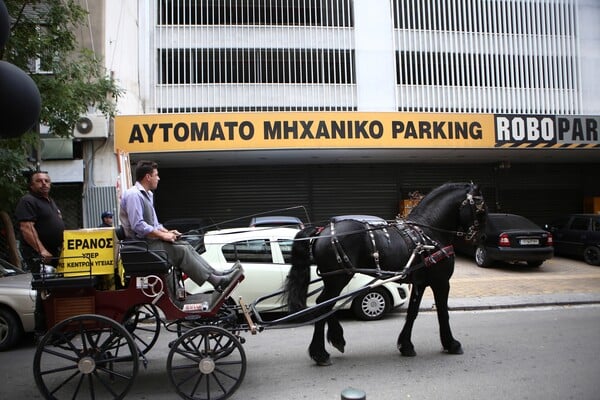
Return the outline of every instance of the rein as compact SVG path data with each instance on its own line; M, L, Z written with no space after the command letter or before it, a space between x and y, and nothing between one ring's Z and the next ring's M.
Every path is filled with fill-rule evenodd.
M465 231L449 230L436 227L426 224L418 223L406 220L403 220L402 224L403 223L407 225L414 226L422 228L427 228L441 233L445 233L453 235L457 237L464 237L469 233L463 232Z

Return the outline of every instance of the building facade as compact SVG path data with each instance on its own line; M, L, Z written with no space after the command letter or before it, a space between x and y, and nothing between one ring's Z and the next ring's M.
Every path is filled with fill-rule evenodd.
M126 91L119 103L119 115L103 136L78 138L83 144L83 221L87 227L101 208L117 207L97 200L100 194L115 193L123 186L123 165L150 157L158 161L162 179L156 198L161 219L200 217L210 218L216 223L244 225L254 213L289 212L316 222L337 214L375 214L390 219L402 211L402 202L416 191L424 193L446 181L475 181L482 185L491 210L520 213L541 224L561 213L584 211L587 199L600 196L596 178L600 171L600 79L594 67L600 62L600 4L593 0L294 0L217 1L179 0L124 1L104 0L92 5L88 45L94 42L108 69ZM119 152L128 155L124 164Z

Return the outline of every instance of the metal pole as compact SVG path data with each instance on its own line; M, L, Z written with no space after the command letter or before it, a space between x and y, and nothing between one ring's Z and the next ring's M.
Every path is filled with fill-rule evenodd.
M341 396L341 400L366 400L366 395L364 391L357 389L351 388L347 388L342 391Z

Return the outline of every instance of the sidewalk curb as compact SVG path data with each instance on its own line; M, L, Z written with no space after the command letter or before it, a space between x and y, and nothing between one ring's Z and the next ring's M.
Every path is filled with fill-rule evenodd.
M455 311L459 310L466 311L479 310L502 309L534 307L555 306L582 305L591 304L600 304L600 293L569 293L567 294L553 294L549 295L543 294L537 295L515 296L501 296L479 297L457 298L449 298L448 302L450 311ZM420 307L420 311L428 311L435 310L435 305L433 299L423 299Z

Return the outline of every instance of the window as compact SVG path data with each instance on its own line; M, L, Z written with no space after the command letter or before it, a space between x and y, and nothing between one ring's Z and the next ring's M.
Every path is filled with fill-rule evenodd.
M396 80L398 85L452 86L521 88L548 89L573 89L574 82L561 80L544 80L540 78L548 70L557 65L569 66L571 69L575 68L575 58L565 56L513 55L476 54L436 52L396 51ZM527 65L527 76L517 73L520 65ZM487 74L486 71L498 71L494 74Z
M163 25L233 25L310 26L349 27L354 26L353 15L353 2L349 0L326 1L316 0L255 0L251 2L233 2L229 0L216 0L203 2L190 0L159 0L158 5L158 24Z
M266 239L258 239L256 240L248 240L236 242L224 245L222 248L223 255L228 262L236 262L234 261L257 263L273 263L270 241Z
M565 20L574 18L574 4L542 1L527 1L509 0L474 2L458 2L454 0L396 0L392 2L394 28L399 29L474 32L500 34L529 35L544 35L555 34L560 28L568 35L574 34L576 25L572 23L564 23Z
M291 254L292 250L293 240L280 240L278 241L284 260L285 264L291 264Z
M582 231L588 230L589 224L589 218L579 217L575 217L572 222L571 225L571 229L574 230L584 230Z
M288 83L331 84L354 84L356 80L354 72L354 52L350 50L322 49L159 49L159 84L218 84L229 83L262 84Z

